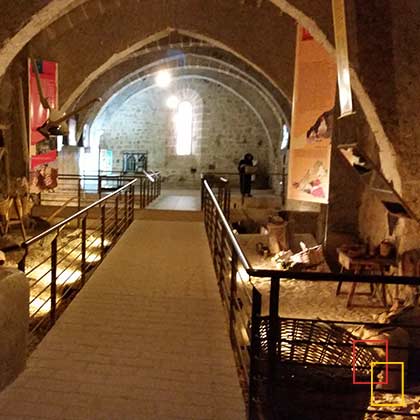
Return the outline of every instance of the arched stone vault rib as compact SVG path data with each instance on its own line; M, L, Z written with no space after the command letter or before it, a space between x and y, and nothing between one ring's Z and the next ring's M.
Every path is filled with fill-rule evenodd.
M280 114L282 119L289 124L289 119L282 108L269 90L264 86L254 77L250 75L238 67L226 61L204 54L192 53L188 52L181 55L184 57L206 60L215 63L221 67L225 67L229 70L225 70L226 74L230 70L239 74L238 78L249 85L255 90L259 90L261 95L269 106L273 109L273 112ZM178 60L180 56L172 56L172 57L161 59L150 63L138 69L134 72L128 74L120 80L109 89L109 92L115 92L126 84L129 79L133 79L137 74L145 72L149 69L169 62ZM88 90L80 96L72 106L75 107L82 102L80 98L84 96ZM216 68L209 65L208 68L215 70ZM131 56L131 57L135 57L137 53ZM290 104L287 98L285 97L286 101ZM204 65L200 66L204 68Z
M198 75L183 75L179 76L175 76L173 80L188 79L195 79L206 80L212 83L218 84L238 98L253 112L263 128L269 142L269 145L272 151L274 151L274 145L272 137L263 118L261 116L256 108L243 96L226 84L214 78ZM95 121L100 119L105 112L107 112L107 108L111 107L114 99L123 93L122 91L127 90L132 88L133 84L145 82L149 79L153 80L156 73L149 73L145 79L146 80L132 82L116 93L111 97L94 118L92 122L92 127L95 123ZM121 105L130 99L134 95L140 92L144 92L151 89L156 88L156 84L152 83L144 88L136 90L125 97ZM100 128L99 124L97 127Z
M199 71L206 70L210 73L216 72L239 81L252 89L254 93L261 97L264 102L269 108L274 116L279 121L288 123L287 119L284 112L271 95L256 79L250 80L249 76L245 78L243 72L228 63L224 63L220 60L210 57L186 53L187 62L189 57L197 58L215 62L227 68L228 70L203 64L193 65L188 65L180 67L168 67L176 71L187 71L194 69ZM109 89L103 98L104 102L93 107L89 113L89 116L85 119L88 121L92 119L94 114L98 113L101 108L106 106L108 100L123 89L129 84L131 86L137 81L133 79L133 75L146 72L150 69L178 60L176 56L163 59L151 63L139 69L134 73L130 74ZM146 78L148 74L143 74L142 76L138 75L138 79ZM235 71L229 71L230 68Z
M12 37L4 42L0 50L0 79L5 73L9 65L23 47L35 36L54 22L88 0L55 0L51 1L37 13L33 15L29 22Z
M134 53L147 45L160 39L167 37L174 29L168 28L132 45L128 48L115 54L107 60L104 64L88 75L85 79L73 92L67 99L62 107L64 110L68 110L77 99L89 86L92 82L110 69L124 61ZM287 97L283 91L278 86L262 69L258 68L251 62L237 52L220 42L209 38L200 34L187 30L177 29L178 33L208 42L219 49L227 51L237 57L251 67L267 79L274 86L281 92L282 96Z

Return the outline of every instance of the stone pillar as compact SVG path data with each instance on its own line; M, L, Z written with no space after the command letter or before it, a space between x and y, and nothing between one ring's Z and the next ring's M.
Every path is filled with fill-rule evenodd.
M29 317L29 282L23 273L15 269L9 268L0 268L0 391L13 381L24 368L26 363L27 341L27 336Z

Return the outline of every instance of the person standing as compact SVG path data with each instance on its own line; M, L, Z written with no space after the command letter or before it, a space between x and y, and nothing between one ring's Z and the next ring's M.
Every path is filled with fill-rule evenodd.
M255 171L253 164L253 154L247 153L240 161L238 166L238 170L240 175L240 191L242 196L246 196L251 197L251 191L252 175Z

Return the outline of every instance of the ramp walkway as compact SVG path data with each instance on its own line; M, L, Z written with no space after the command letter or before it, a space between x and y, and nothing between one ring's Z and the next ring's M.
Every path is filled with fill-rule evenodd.
M0 394L0 419L93 419L114 420L133 419L225 420L245 419L245 409L221 303L203 225L199 222L135 220L29 359L25 370L16 381Z

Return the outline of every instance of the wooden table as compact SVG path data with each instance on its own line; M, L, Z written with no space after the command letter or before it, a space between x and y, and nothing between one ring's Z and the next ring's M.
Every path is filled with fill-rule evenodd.
M341 273L345 270L349 271L355 274L376 274L385 275L385 272L390 266L395 265L395 260L378 256L363 256L353 257L349 255L345 249L337 248L339 262L341 266ZM353 282L348 297L347 304L347 308L351 308L353 298L356 292L357 282ZM388 307L386 294L387 292L385 284L381 284L379 290L382 302L384 307ZM370 283L370 295L374 295L378 291L374 283ZM340 293L342 282L339 282L336 292L337 297Z

